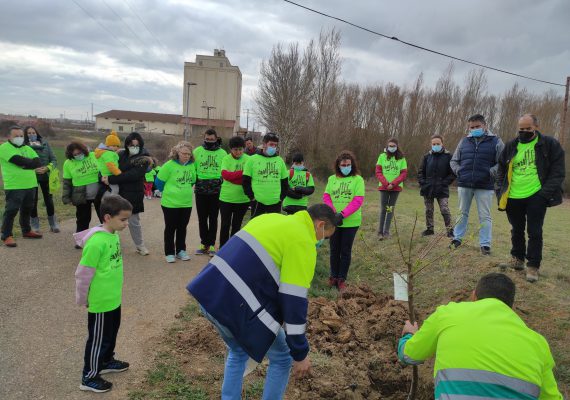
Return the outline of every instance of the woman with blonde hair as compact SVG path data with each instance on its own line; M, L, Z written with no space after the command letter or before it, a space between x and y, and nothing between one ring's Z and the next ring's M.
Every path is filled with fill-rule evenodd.
M158 190L162 192L161 205L163 211L165 224L164 233L164 244L165 258L168 263L173 263L178 259L185 261L190 260L190 256L186 253L186 238L187 226L189 222L193 204L193 186L196 181L196 168L193 155L193 147L189 142L181 141L172 148L169 155L169 160L161 168L154 182Z

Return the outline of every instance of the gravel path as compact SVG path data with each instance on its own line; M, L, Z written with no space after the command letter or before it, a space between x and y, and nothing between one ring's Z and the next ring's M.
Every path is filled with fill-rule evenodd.
M143 257L137 254L127 229L122 234L125 280L122 310L122 321L116 348L117 358L131 363L130 371L105 376L114 384L113 390L104 394L86 393L79 390L83 354L87 331L87 311L75 305L74 288L74 272L81 255L80 250L75 250L72 235L76 223L72 220L63 222L61 234L46 233L43 240L18 240L18 248L10 249L0 245L0 270L2 274L0 281L0 399L127 399L127 392L143 380L152 360L154 345L174 319L174 316L185 303L188 297L185 286L207 261L206 256L193 256L191 261L166 264L163 257L163 219L159 199L146 201L146 211L142 216L143 234L151 255ZM189 228L188 251L193 251L199 243L196 214L193 210Z

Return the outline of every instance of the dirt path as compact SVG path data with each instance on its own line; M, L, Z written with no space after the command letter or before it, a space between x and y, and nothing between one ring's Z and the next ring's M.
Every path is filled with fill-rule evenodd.
M84 393L79 390L83 353L86 336L86 311L74 303L74 272L81 255L80 251L74 249L72 240L75 224L73 220L62 222L62 232L58 234L47 233L42 240L18 240L18 247L12 250L0 245L0 270L2 274L0 281L0 398L8 400L17 399L126 399L128 390L143 379L152 359L154 344L188 298L185 286L207 261L205 256L193 256L191 261L166 264L163 257L162 242L163 219L159 199L146 201L146 210L142 218L144 237L151 254L145 257L137 255L128 231L122 233L125 280L121 325L117 345L117 358L131 362L131 369L125 373L106 375L114 384L113 390L105 394ZM187 243L189 252L199 244L196 215L193 211Z

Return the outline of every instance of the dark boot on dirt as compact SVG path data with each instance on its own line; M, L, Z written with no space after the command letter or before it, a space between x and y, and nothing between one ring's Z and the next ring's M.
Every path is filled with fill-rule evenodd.
M425 230L420 234L425 237L426 236L434 235L434 233L435 233L433 229L427 229Z
M481 251L482 255L486 255L487 256L491 255L491 248L488 246L481 246Z
M60 233L60 228L57 219L55 215L53 215L47 217L50 227L50 231L53 233Z
M454 229L452 228L447 228L447 237L450 238L454 238Z
M343 293L347 288L347 286L344 279L338 279L337 281L337 285L339 292Z
M337 278L329 277L328 284L328 286L332 288L332 287L336 287L337 285Z
M510 261L508 262L499 264L498 266L501 270L505 271L510 268L514 269L515 270L520 271L524 270L525 266L524 260L522 260L516 257L512 257Z
M455 249L461 246L462 242L459 240L453 239L450 244L449 247L451 249L455 248Z

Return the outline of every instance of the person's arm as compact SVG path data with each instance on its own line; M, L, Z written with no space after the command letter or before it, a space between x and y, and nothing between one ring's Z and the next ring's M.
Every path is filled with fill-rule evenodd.
M65 204L70 204L71 202L71 197L73 188L72 181L73 180L64 178L63 180L62 191L62 203Z
M429 318L425 320L421 328L414 334L412 329L404 330L403 335L398 344L398 358L404 363L410 365L418 365L434 355L436 350L440 331L439 320L439 313L443 312L440 306ZM405 328L410 326L408 321Z
M146 168L139 166L134 166L128 170L123 172L119 175L112 175L108 177L109 184L119 184L136 181L143 179L146 172Z
M497 176L497 172L499 165L499 160L502 153L505 147L505 145L503 141L499 138L498 138L496 147L495 164L491 167L490 172L492 178L496 178Z
M420 186L424 185L426 181L426 169L428 156L426 153L423 158L418 171L418 182Z
M112 162L106 162L105 164L109 171L110 172L115 176L119 175L121 174L121 170L118 167L116 163Z
M48 152L48 163L47 167L51 170L57 168L57 158L51 147L48 142L45 142L45 145Z
M252 158L250 158L245 164L243 169L242 182L243 189L245 194L249 199L253 201L255 197L252 187L252 179L253 169Z
M375 172L375 174L378 180L382 185L384 187L389 185L389 183L385 177L383 173L382 166L380 165L376 165Z
M336 210L333 204L332 199L330 196L330 194L325 192L323 195L323 202L331 208L335 213L336 211Z
M342 216L346 218L358 211L361 207L363 203L364 199L364 196L355 196L351 201L341 212Z
M42 167L39 157L29 158L18 155L13 155L8 161L24 169L35 169L41 167Z
M243 172L242 170L230 172L232 171L222 170L222 178L225 180L234 184L241 185L242 183Z
M89 267L79 264L77 267L75 274L76 286L76 305L88 306L87 301L89 288L95 273L95 268Z
M287 193L287 197L294 199L302 199L303 195L294 189L290 187L289 186Z
M551 164L549 173L542 185L542 187L538 194L549 200L560 188L565 178L565 156L564 151L558 141L552 139L552 142L549 155Z
M454 174L457 176L459 171L461 159L461 154L460 150L462 143L464 139L461 139L456 148L455 151L452 156L450 163L451 168Z
M315 189L315 187L313 186L305 186L307 187L302 186L298 186L294 188L294 192L301 194L303 196L308 196L313 194Z
M443 183L448 186L454 181L456 177L452 170L449 161L447 164L447 176L444 178Z
M401 170L399 176L394 179L391 183L394 187L398 186L401 183L407 178L408 171L407 168Z
M508 155L506 150L503 150L500 155L497 165L497 170L495 184L497 190L497 194L501 192L508 166L507 163L507 159Z

